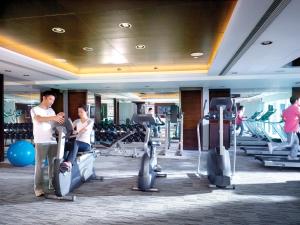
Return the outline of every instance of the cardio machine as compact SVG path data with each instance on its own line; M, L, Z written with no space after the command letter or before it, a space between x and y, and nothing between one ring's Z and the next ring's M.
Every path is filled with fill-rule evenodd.
M64 159L66 144L72 137L74 140L72 121L69 119L65 121L64 125L57 126L55 129L56 131L58 142L58 146L56 158L54 160L54 175L52 183L54 190L54 194L48 194L45 196L46 198L62 200L68 200L75 201L76 197L75 195L68 196L68 194L85 182L92 179L99 180L103 180L103 177L97 177L95 173L94 166L94 161L98 155L97 151L93 150L77 155L77 158L74 163L71 171L61 171L61 164Z
M285 168L283 167L292 168L300 168L300 159L297 159L291 160L286 157L290 154L290 148L292 144L287 142L279 144L270 142L269 145L270 155L255 155L255 159L261 161L264 166L267 167L276 167ZM298 146L298 157L300 153L299 150L300 146ZM276 154L279 152L283 152L285 154ZM297 133L298 137L299 139L299 133Z
M156 134L155 133L156 129L153 129L158 126L165 125L162 123L156 123L155 118L150 114L134 114L132 118L132 122L144 125L146 129L146 134L144 144L144 153L142 157L139 172L138 174L137 187L133 187L133 190L137 190L147 192L155 192L160 191L156 188L154 188L155 182L156 177L166 177L166 174L161 173L161 168L157 162L157 155L156 148L161 145L159 138L155 138Z
M210 184L209 187L226 188L230 188L235 189L235 185L232 184L232 178L235 172L236 156L236 130L234 127L234 146L233 165L233 169L231 166L229 151L224 147L223 138L223 121L235 121L235 114L237 114L233 112L233 107L234 105L230 97L219 97L217 98L212 98L209 107L210 111L208 115L204 116L199 122L197 127L199 156L198 161L198 172L200 175L200 171L201 153L202 151L200 137L200 126L204 119L211 121L219 120L219 147L209 150L207 156L207 177Z

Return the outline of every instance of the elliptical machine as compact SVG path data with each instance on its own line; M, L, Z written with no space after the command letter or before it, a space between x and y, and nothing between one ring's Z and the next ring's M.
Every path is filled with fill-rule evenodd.
M163 125L163 123L156 123L155 118L150 114L134 114L132 118L132 122L144 125L146 129L146 134L144 144L144 153L142 157L139 172L138 174L137 187L133 187L133 190L137 190L147 192L155 192L160 191L156 188L154 188L155 182L156 177L167 177L167 174L160 173L162 168L157 164L157 155L156 148L161 145L159 138L154 138L156 135L154 131L157 126Z
M71 138L77 137L73 135L73 127L72 122L69 118L68 120L66 120L64 125L57 126L55 129L57 134L58 142L57 156L54 160L54 176L52 182L54 189L54 194L48 194L44 196L50 199L67 200L76 201L76 196L74 195L68 196L68 194L85 182L92 179L99 180L103 181L103 177L97 177L95 173L94 166L94 162L99 153L94 150L91 150L78 155L72 167L72 171L62 171L60 166L64 159L66 144Z
M236 130L234 126L234 146L233 165L233 169L231 166L229 151L224 147L223 140L223 121L235 121L236 113L232 110L236 108L232 106L235 105L229 97L219 97L217 98L212 98L209 109L210 109L209 114L205 116L199 121L197 129L198 129L198 147L199 151L198 168L198 173L200 173L200 168L201 154L202 150L200 140L200 125L204 119L211 121L219 120L219 147L209 150L207 156L207 177L211 187L224 188L230 188L235 189L235 185L231 183L235 172L236 158Z

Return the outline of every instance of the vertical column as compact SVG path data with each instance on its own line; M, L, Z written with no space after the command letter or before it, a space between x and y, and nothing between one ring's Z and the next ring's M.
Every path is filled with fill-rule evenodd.
M4 81L3 76L4 75L0 74L0 162L4 161Z
M102 118L101 117L101 95L96 94L94 95L95 97L95 124L99 124L100 123Z
M87 105L87 91L68 91L68 114L70 119L74 120L78 118L78 107L81 105Z
M298 97L300 97L300 87L292 87L292 95Z
M181 110L184 114L183 129L183 149L188 150L197 150L198 148L197 129L197 125L201 117L202 109L202 88L181 88L180 91L180 100Z
M214 148L219 146L219 126L218 121L214 121L209 123L209 148ZM209 102L214 97L229 97L231 96L231 92L230 89L210 89L209 92ZM223 139L225 148L227 148L227 150L230 146L230 122L228 121L224 121L223 132Z
M65 118L68 118L69 117L68 110L68 91L66 90L67 91L63 91L63 111L65 114Z
M114 124L117 124L118 126L119 122L119 100L115 98L113 99L114 107Z

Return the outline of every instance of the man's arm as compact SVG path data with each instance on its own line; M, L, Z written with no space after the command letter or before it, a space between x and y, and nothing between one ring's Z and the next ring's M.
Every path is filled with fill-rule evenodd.
M34 110L35 109L31 109L31 115L32 119L34 119L39 122L45 122L54 121L60 123L60 124L64 123L64 114L65 113L61 112L54 116L41 116L36 114Z
M44 116L42 116L37 115L33 118L39 122L48 122L53 121L57 122L61 124L64 123L64 117L60 115L52 116L42 117Z

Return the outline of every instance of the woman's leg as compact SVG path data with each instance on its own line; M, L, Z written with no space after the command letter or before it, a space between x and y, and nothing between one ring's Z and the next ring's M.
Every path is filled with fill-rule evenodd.
M79 152L83 152L90 151L90 145L87 143L79 141L76 141L76 142L78 146L78 150Z
M243 123L240 124L241 129L239 135L240 136L242 136L243 135L244 127Z
M67 157L66 160L67 161L71 162L73 164L76 158L78 151L79 146L78 145L77 141L74 141L73 148L74 149L69 149L69 152Z

